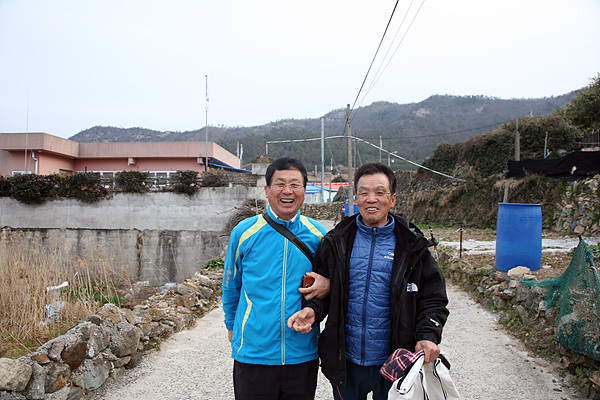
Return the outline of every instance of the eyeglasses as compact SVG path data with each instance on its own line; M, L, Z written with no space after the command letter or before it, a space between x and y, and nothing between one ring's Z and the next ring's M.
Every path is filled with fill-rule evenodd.
M284 190L286 186L290 188L290 190L295 192L299 192L304 190L304 186L302 184L298 183L293 183L287 184L280 182L279 183L275 183L271 185L270 186L271 189L275 191L282 191Z

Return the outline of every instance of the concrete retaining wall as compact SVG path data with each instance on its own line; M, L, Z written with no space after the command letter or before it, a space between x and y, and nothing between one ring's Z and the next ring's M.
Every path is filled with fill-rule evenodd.
M203 188L194 196L170 193L128 194L117 194L112 198L91 204L69 199L52 200L40 205L27 205L9 198L0 198L0 226L4 226L0 239L5 244L14 234L23 234L41 243L53 255L59 248L61 256L68 260L101 258L117 272L128 275L133 281L147 281L152 285L161 285L169 281L181 281L192 276L209 260L223 255L226 248L229 232L224 231L229 219L248 200L264 194L262 189L239 187L226 188Z
M241 187L232 187L230 188L202 188L194 196L172 193L129 194L117 193L111 198L90 204L71 199L59 199L48 201L41 205L28 205L10 198L0 198L0 226L9 226L15 228L58 228L81 229L120 229L221 231L232 213L248 199L264 195L264 189Z

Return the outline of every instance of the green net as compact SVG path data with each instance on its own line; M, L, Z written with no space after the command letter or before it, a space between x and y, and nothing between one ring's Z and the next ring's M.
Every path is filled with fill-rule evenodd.
M572 352L582 354L600 362L600 281L598 273L594 265L592 252L584 240L580 239L579 244L568 267L562 275L539 282L535 281L520 281L527 286L534 286L547 287L548 289L544 299L547 309L556 306L558 322L557 327L557 342Z

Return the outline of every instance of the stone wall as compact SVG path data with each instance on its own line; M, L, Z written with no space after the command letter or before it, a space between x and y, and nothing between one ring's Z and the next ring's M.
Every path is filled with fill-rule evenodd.
M63 399L76 400L85 398L86 393L100 388L111 374L118 375L119 370L133 368L139 364L143 353L174 333L193 325L198 317L215 307L220 296L222 273L203 270L191 279L159 293L131 309L117 307L113 304L106 304L94 315L81 322L62 335L40 346L35 352L15 360L0 358L0 400L38 399Z
M593 178L572 182L563 199L561 199L557 205L558 210L554 215L554 219L553 230L560 232L572 233L585 236L596 236L600 234L600 193L598 189L600 182L600 176L598 175Z
M572 353L556 341L557 314L555 308L546 309L543 300L546 289L538 286L528 287L520 281L536 279L525 267L517 267L506 273L497 271L491 266L479 266L475 268L463 261L444 253L440 257L440 266L448 280L460 286L486 308L497 313L499 321L510 332L519 339L532 351L547 358L563 373L569 385L581 391L586 398L595 398L600 395L600 363L582 355Z

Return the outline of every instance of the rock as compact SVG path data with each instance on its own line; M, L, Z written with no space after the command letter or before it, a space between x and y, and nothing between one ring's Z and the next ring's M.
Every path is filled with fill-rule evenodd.
M196 290L195 290L189 286L184 284L178 284L177 286L176 284L174 291L176 294L183 295L183 296L192 294L195 295L197 294Z
M125 357L116 359L118 360L113 361L113 367L116 368L120 368L124 366L130 362L131 358L131 356L127 356Z
M597 370L589 374L589 380L595 385L600 388L600 371Z
M575 234L583 234L585 231L585 227L581 225L577 225L573 230Z
M71 376L71 370L67 364L59 363L53 363L50 367L46 375L45 380L45 391L48 393L53 393L57 391L66 386Z
M85 321L87 321L91 323L96 325L100 325L102 324L102 320L99 316L95 314L87 318Z
M115 305L110 303L106 303L96 314L105 321L109 321L115 325L119 323L122 319L122 315L120 309Z
M83 391L80 387L72 386L74 387L69 388L69 392L67 396L66 400L81 400L85 398L85 395Z
M65 343L62 336L60 336L50 341L43 346L49 346L48 349L48 357L53 361L59 361L60 359L60 355L64 349L65 345Z
M0 391L0 400L25 400L26 398L25 396L19 393L9 392Z
M193 309L199 304L197 295L195 294L188 294L190 295L186 295L178 296L177 300L177 304L191 310Z
M23 391L26 387L32 375L32 367L23 362L16 360L5 358L0 358L0 390L13 391Z
M209 278L199 273L196 273L193 278L193 280L197 286L201 286L206 287L213 289L214 289L214 285L213 281Z
M528 318L528 314L526 308L521 305L517 305L515 308L516 311L519 316L519 317L523 323L527 324Z
M152 320L153 321L161 321L164 317L164 311L159 308L151 308L147 310L148 312L148 314Z
M125 317L130 324L134 325L135 323L135 317L133 311L125 308L121 310L124 312Z
M510 269L507 274L510 278L514 278L519 279L523 277L523 275L532 273L530 272L532 271L528 268L523 266L521 266Z
M43 399L45 395L45 384L47 368L41 366L35 362L33 362L30 364L32 368L32 375L28 384L23 393L28 399Z
M132 354L137 350L141 335L141 330L125 321L122 321L111 331L110 346L111 351L118 357L124 357Z
M51 361L46 353L35 353L29 357L37 363L41 365L44 365L50 363Z
M86 358L80 367L73 375L72 381L74 385L79 387L87 391L95 390L102 386L108 377L111 368L111 364L109 361L102 359L91 360Z
M86 357L87 347L87 342L82 340L78 340L75 344L69 347L64 349L61 355L62 360L70 367L71 371L75 371L81 364Z
M521 284L518 280L510 280L508 286L511 289L515 289L522 285Z
M110 331L107 329L95 324L89 323L82 323L80 329L82 339L87 341L87 358L94 358L109 346L110 340Z
M140 352L136 352L130 357L130 361L126 364L125 363L125 368L127 369L131 369L136 367L141 363L142 359L142 355Z
M207 287L199 287L200 291L201 298L207 299L211 298L214 292L213 290Z

